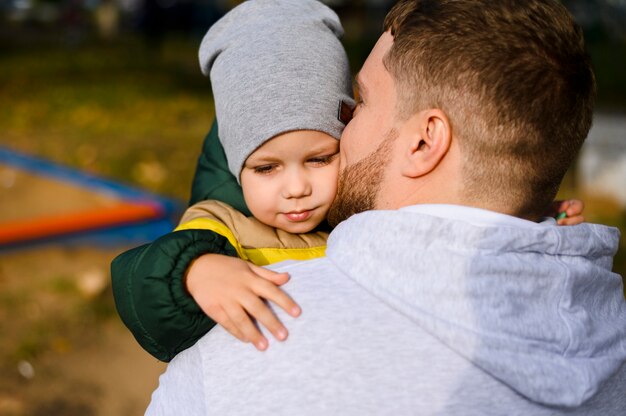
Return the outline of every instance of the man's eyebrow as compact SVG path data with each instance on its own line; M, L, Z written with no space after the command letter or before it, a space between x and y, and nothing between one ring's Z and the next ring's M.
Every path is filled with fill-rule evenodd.
M362 79L360 72L356 74L355 79L354 86L355 90L355 94L358 94L358 96L363 97L367 96L367 90L365 86L362 81Z

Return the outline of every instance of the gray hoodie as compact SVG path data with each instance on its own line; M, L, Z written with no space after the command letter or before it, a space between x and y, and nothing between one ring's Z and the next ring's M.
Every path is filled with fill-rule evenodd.
M277 311L291 333L286 343L273 342L267 352L258 352L217 328L171 362L156 391L147 414L260 414L323 415L327 414L466 415L626 415L626 309L621 276L610 272L619 237L617 229L591 224L559 228L552 220L538 224L470 207L434 206L414 206L396 211L372 211L354 216L332 231L325 259L279 265L276 270L288 271L293 279L285 288L303 308L302 316L294 320Z

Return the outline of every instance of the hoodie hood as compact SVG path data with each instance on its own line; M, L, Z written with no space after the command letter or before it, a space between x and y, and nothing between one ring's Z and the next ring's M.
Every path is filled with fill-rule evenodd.
M394 211L371 211L356 215L340 224L331 234L328 241L327 256L338 268L376 297L407 317L459 354L530 400L546 405L572 407L578 406L594 395L602 384L619 369L626 359L626 305L621 277L610 270L619 239L619 231L615 228L592 224L572 226L556 226L554 221L522 226L511 221L498 225L437 217L420 213L416 206ZM493 217L512 218L501 214L488 213ZM469 212L485 211L468 208L460 208Z

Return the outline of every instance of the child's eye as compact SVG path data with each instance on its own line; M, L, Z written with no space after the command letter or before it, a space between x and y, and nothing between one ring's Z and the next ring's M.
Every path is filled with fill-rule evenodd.
M316 157L308 159L307 162L317 166L324 166L329 164L340 154L338 153L334 153L334 154Z
M275 168L275 165L263 165L261 166L253 167L254 173L259 174L268 174L273 172Z

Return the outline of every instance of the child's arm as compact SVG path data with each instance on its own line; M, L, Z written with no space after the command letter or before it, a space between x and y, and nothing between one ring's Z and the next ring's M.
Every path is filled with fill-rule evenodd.
M287 294L276 286L287 282L289 278L288 273L277 273L237 258L216 254L207 254L199 257L191 263L186 276L186 287L197 303L206 314L243 342L251 342L258 350L265 350L268 346L268 341L261 333L252 320L253 319L267 328L276 339L283 340L287 338L288 332L263 300L270 301L281 307L289 314L295 317L300 314L300 308Z
M190 263L199 256L206 253L216 253L237 257L237 252L225 237L209 230L183 230L165 235L150 243L127 251L116 257L111 264L112 287L117 310L122 320L142 347L153 356L162 361L169 361L180 352L192 345L215 325L192 298L183 285L183 278ZM215 121L210 131L205 138L193 181L192 202L202 199L218 199L235 207L245 214L249 212L243 199L241 188L228 169L226 158L217 135L217 125Z
M575 199L570 200L560 201L554 201L551 205L547 215L556 218L559 225L576 225L584 222L584 218L582 214L584 209L584 205L583 201Z
M179 353L192 345L216 324L201 309L187 291L183 283L185 273L192 261L204 253L217 253L237 257L236 249L228 242L227 238L209 230L183 230L164 235L153 242L127 251L116 257L111 264L112 287L117 310L122 320L142 347L159 360L168 362Z

